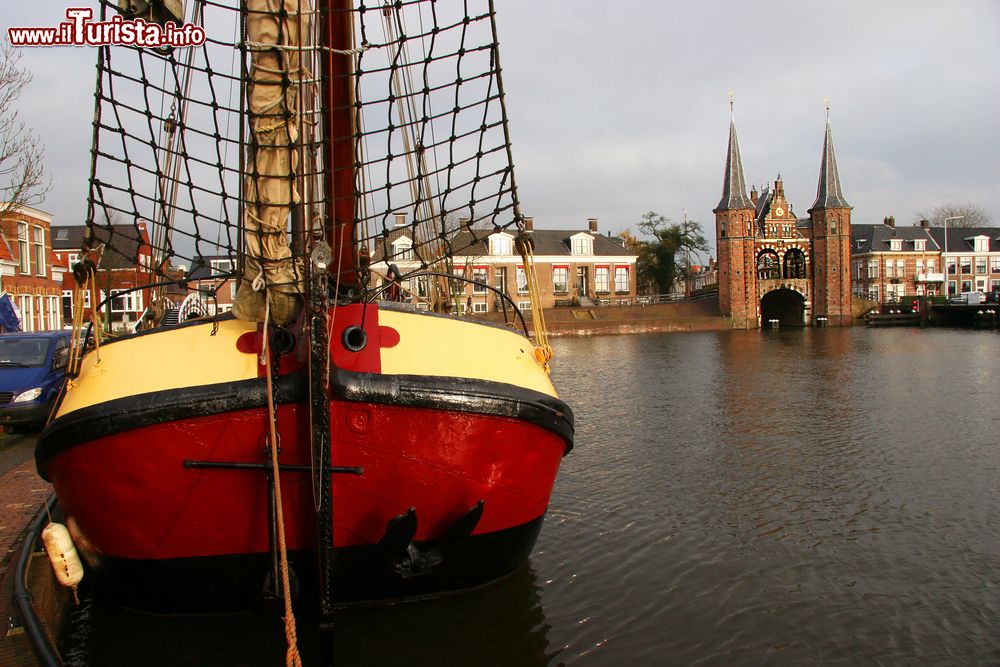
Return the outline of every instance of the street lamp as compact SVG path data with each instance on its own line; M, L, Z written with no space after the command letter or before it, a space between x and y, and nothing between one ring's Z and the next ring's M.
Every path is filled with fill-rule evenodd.
M944 265L945 273L945 288L947 292L947 284L948 280L947 273L948 235L948 220L954 220L963 219L967 216L961 215L944 217L944 252L945 256L944 258L945 267ZM958 272L956 269L956 282L958 279ZM957 291L957 283L956 285L956 293ZM949 298L952 295L948 294Z

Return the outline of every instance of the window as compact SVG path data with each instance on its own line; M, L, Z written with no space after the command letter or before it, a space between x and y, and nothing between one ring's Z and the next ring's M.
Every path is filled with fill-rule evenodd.
M924 274L924 260L920 259L916 260L915 270L916 274Z
M617 293L627 293L629 290L629 282L628 267L615 267L615 289Z
M33 308L34 300L33 296L29 295L22 295L18 297L23 331L35 331L34 320L34 312Z
M588 237L580 236L582 237L572 238L572 255L582 255L591 254L592 240Z
M484 267L474 267L472 270L472 279L474 282L473 293L478 294L485 294L487 291L487 269Z
M857 240L856 245L857 249L862 249L865 243L865 240Z
M73 317L73 300L74 292L71 290L62 290L62 304L64 321L71 322Z
M990 282L990 291L995 293L996 292L1000 292L1000 280L996 279L992 279Z
M568 284L568 267L553 267L553 289L555 293L562 294L566 294L568 291L567 282Z
M39 295L37 299L38 327L39 332L47 329L46 324L46 310L45 297Z
M987 257L976 257L976 274L982 275L987 273Z
M960 260L961 272L963 275L972 273L972 257L961 257Z
M412 244L408 238L405 237L392 244L393 252L393 258L397 260L410 260L414 258L412 247Z
M972 291L972 281L970 280L964 280L961 282L962 288L962 292L967 292Z
M1000 256L995 256L990 259L991 269L991 273L1000 273Z
M876 285L869 285L868 292L868 298L873 301L877 302L880 300L879 293L879 287L876 283Z
M503 235L495 235L490 238L490 255L509 255L513 254L513 247L512 240L510 237Z
M950 275L955 275L957 272L957 263L956 258L952 257L946 258L947 273Z
M528 292L527 278L525 268L522 266L518 266L516 270L516 276L517 290L520 295Z
M494 279L496 288L503 294L507 292L506 285L507 284L506 277L506 267L494 267Z
M905 260L899 259L896 263L896 278L903 278L906 276L905 265Z
M915 239L914 242L914 251L926 251L926 239Z
M20 270L21 274L26 274L30 273L30 246L28 236L28 226L26 222L18 222L18 243Z
M955 281L948 281L948 295L953 296L957 294L957 285Z
M902 239L890 239L890 250L895 251L900 251L902 248Z
M595 289L596 293L601 294L610 293L610 267L595 267Z
M894 260L888 258L885 262L885 277L890 278L894 277L894 269L895 265Z
M429 294L429 282L428 284L429 277L425 275L426 276L419 276L416 278L417 288L417 296L423 298L427 298Z
M34 249L36 274L42 276L46 274L45 247L45 232L43 227L39 226L34 226L33 230L34 238Z
M137 312L142 310L142 301L141 292L137 291L127 292L116 290L111 290L111 312Z
M989 239L986 237L978 237L974 239L974 248L976 252L989 252Z
M217 258L210 261L213 276L218 275L229 275L233 270L233 261L229 259L218 260Z
M879 264L877 259L868 259L868 279L874 279L879 277Z
M863 264L860 260L854 263L855 269L855 279L863 279Z
M68 265L71 270L80 260L80 255L77 253L68 253Z
M927 272L932 273L936 272L937 266L936 259L930 258L927 261Z
M518 301L517 304L518 309L522 311L528 311L531 309L532 305L530 301Z
M61 337L56 340L53 358L53 366L57 368L65 368L68 362L69 354L69 350L68 339Z
M483 313L487 312L487 304L484 302L474 302L473 305L473 313Z

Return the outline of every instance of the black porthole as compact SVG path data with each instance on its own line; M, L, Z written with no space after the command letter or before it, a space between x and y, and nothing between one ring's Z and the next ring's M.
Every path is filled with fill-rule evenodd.
M354 352L359 352L367 345L367 335L363 329L356 325L351 325L344 329L342 340L344 347L348 350Z

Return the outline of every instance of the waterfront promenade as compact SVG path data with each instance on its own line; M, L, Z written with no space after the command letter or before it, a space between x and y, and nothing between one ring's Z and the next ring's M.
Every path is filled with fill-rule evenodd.
M37 475L33 455L35 443L35 435L5 435L0 441L0 609L2 613L3 627L0 633L0 665L7 667L22 667L36 664L28 639L18 625L12 597L12 577L24 530L26 526L51 492L51 486Z

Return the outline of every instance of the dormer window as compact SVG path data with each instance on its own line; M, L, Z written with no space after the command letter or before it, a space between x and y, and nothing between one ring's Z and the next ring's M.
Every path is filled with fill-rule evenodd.
M989 238L985 236L978 236L973 239L975 252L989 252Z
M495 234L490 237L490 255L501 255L508 256L513 254L513 239L509 235L503 234Z
M857 249L860 249L864 247L865 241L863 240L858 240L856 243Z
M588 234L581 234L571 238L571 253L574 255L589 255L593 254L593 240Z
M890 243L890 250L895 251L902 251L902 239L891 239L889 243Z
M412 243L408 237L402 237L392 244L393 253L392 254L394 260L410 260L414 258Z
M914 242L914 251L926 251L926 239L915 239Z
M231 273L233 269L233 261L229 259L214 259L210 261L213 275L227 275Z

